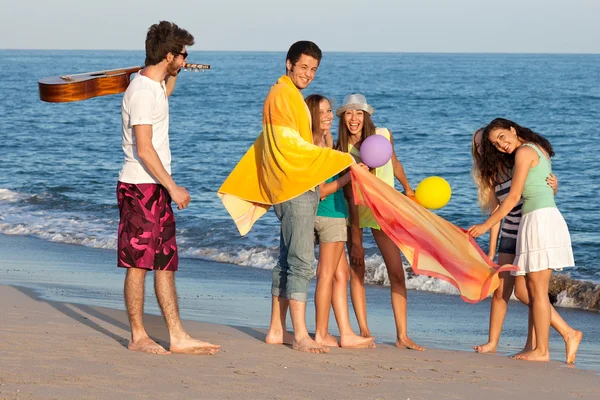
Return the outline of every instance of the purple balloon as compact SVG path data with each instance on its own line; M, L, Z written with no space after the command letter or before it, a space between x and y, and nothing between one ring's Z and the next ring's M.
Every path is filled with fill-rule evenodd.
M361 145L360 150L360 156L364 164L371 168L377 168L386 164L390 159L392 155L392 147L390 142L386 137L379 135L373 135L366 138Z

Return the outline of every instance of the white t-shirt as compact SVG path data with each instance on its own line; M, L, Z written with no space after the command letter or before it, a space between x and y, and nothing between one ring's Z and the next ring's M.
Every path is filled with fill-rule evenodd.
M138 155L133 125L152 125L152 143L166 171L171 175L171 156L169 144L169 111L168 98L164 81L159 83L138 73L134 75L124 95L122 103L122 147L125 154L125 161L119 175L119 181L132 184L151 183L159 183L145 168Z

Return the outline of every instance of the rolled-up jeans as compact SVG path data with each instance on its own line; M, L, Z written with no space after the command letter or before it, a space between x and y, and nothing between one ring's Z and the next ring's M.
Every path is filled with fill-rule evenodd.
M273 206L274 210L281 223L280 238L280 250L278 262L272 272L272 295L302 302L307 302L309 283L314 274L314 221L319 202L319 192L318 188L314 191L308 191L293 199Z

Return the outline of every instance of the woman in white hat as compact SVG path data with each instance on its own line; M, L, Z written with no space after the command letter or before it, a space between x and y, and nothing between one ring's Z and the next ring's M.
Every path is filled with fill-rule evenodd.
M367 337L371 336L367 323L366 300L364 285L365 268L364 253L362 238L363 228L369 228L385 262L391 286L391 299L396 325L397 334L396 347L420 350L424 349L409 338L407 332L407 294L404 273L400 251L390 238L381 230L369 208L355 205L350 185L343 188L349 205L349 224L347 245L351 263L351 296L361 335ZM385 128L376 128L370 117L374 112L373 107L367 103L365 96L358 94L352 94L345 97L343 104L337 109L336 113L339 118L339 127L337 149L351 154L357 162L361 162L360 153L360 146L367 137L375 134L384 136L389 140L393 148L393 140L391 132ZM404 188L405 194L410 197L414 197L414 192L407 179L402 165L393 150L391 159L384 165L371 171L378 177L393 187L396 178Z

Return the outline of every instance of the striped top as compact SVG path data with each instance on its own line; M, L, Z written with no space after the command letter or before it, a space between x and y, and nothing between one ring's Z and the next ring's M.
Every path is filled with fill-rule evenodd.
M501 236L508 238L516 239L521 218L522 212L523 201L521 198L514 208L513 208L503 220L501 231ZM505 200L510 190L512 179L512 170L510 170L505 174L499 173L498 178L501 182L497 182L495 186L495 193L498 200L501 204Z

